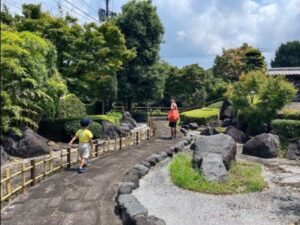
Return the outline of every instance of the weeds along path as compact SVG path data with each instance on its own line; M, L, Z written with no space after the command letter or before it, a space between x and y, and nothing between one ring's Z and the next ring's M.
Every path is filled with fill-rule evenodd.
M178 141L167 139L170 135L167 121L158 121L158 128L156 136L148 141L136 146L132 146L122 151L118 151L99 159L93 161L91 166L87 168L86 173L80 175L75 171L65 171L55 175L31 189L26 193L18 197L1 210L1 225L66 225L68 224L77 225L85 224L92 225L122 225L121 221L115 213L115 198L119 182L123 180L124 174L136 164L142 161L153 153L159 152L164 150Z

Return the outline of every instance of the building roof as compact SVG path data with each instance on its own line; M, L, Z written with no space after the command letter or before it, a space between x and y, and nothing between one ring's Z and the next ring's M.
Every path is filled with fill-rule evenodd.
M274 68L268 69L268 74L271 75L278 76L276 75L289 76L300 76L300 67L281 67L277 68Z

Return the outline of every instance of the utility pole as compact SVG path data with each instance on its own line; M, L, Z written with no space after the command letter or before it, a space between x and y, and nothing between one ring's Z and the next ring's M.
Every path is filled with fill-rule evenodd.
M105 0L106 8L106 21L109 17L109 0Z

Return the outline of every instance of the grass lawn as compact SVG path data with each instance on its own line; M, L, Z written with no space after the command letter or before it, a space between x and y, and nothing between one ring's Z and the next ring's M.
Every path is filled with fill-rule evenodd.
M192 168L192 161L191 157L185 154L178 154L169 165L169 169L171 177L173 183L182 188L187 189L193 191L214 194L230 194L247 193L260 191L268 186L261 175L262 168L259 164L255 163L245 162L240 162L234 163L229 171L228 176L226 182L210 182L206 181L200 171Z
M213 108L203 108L201 109L197 109L189 111L188 111L181 113L181 115L189 117L193 117L198 118L196 117L206 118L212 116L218 116L219 112L219 109Z

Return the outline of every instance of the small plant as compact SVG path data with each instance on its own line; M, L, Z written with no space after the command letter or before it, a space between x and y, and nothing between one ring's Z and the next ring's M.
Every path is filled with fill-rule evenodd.
M180 154L174 158L169 167L169 169L172 181L177 185L182 188L194 191L215 194L230 194L247 193L259 191L263 190L267 186L261 174L262 168L259 164L255 163L245 162L241 162L233 163L228 173L226 182L210 182L206 181L200 170L197 170L192 167L192 158L185 154Z

